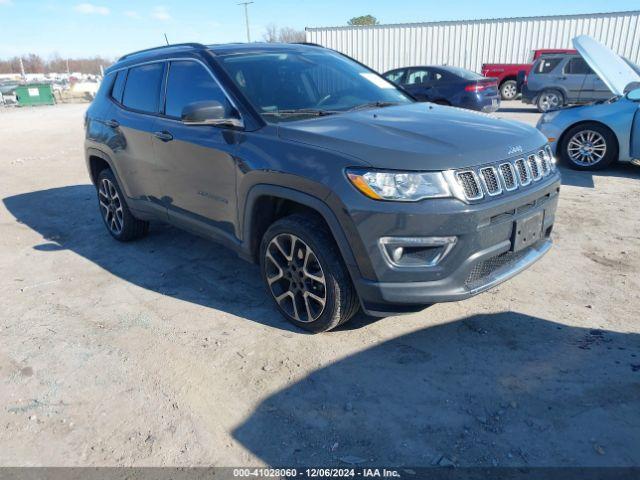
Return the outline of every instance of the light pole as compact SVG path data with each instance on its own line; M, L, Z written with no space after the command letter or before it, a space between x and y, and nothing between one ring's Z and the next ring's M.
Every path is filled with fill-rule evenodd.
M246 28L247 42L250 43L250 31L249 24L248 9L248 5L254 3L253 1L244 1L246 2L241 2L236 5L244 5L245 16Z

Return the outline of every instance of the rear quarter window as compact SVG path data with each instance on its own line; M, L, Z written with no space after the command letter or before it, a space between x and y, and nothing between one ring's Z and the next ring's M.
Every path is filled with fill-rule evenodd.
M554 70L558 65L562 59L560 58L546 58L542 57L538 62L535 67L534 71L538 74L547 74Z
M164 63L154 63L152 64L130 68L126 80L123 97L122 104L129 108L146 113L158 113L160 93L164 70Z
M111 93L112 98L118 102L118 103L122 103L124 89L128 70L122 70L117 72Z

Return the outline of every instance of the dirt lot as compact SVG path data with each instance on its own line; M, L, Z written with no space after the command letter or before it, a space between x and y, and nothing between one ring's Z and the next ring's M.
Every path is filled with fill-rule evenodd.
M380 465L502 465L587 466L640 465L640 168L621 166L596 175L565 171L552 251L532 268L500 287L465 302L436 305L418 314L375 320L360 316L336 332L313 336L296 331L279 317L263 290L256 269L220 247L167 226L153 223L149 237L135 244L117 244L104 230L84 165L82 149L82 117L86 104L0 111L0 465L334 465L373 463ZM536 116L513 103L502 115L535 123Z

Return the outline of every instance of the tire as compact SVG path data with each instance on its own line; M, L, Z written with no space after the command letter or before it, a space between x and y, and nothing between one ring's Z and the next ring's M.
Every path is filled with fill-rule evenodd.
M138 219L133 216L124 199L125 197L122 192L113 173L110 169L103 169L98 176L96 188L97 192L99 210L105 226L113 238L119 241L124 242L135 240L143 237L148 233L149 223Z
M537 108L540 113L544 113L561 108L564 104L564 95L560 91L552 89L547 90L543 90L537 97L536 104Z
M270 226L264 235L260 246L260 264L261 274L268 294L274 301L278 309L287 320L299 327L314 333L325 332L349 320L359 310L359 300L334 240L324 223L308 215L295 214L276 221Z
M513 100L517 97L518 93L517 83L516 80L507 80L500 85L500 95L502 100Z
M560 156L565 163L573 169L590 171L603 169L618 159L618 145L617 140L612 131L603 125L592 122L576 125L565 132L559 145L559 150Z

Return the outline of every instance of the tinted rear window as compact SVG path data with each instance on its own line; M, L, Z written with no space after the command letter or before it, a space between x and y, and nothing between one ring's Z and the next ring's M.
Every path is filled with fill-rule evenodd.
M117 73L116 76L112 91L112 96L117 102L122 103L122 98L124 90L126 79L127 74L127 70L122 70Z
M561 58L544 58L544 57L540 59L535 67L535 72L539 74L545 74L549 73L554 70L556 66L561 62Z
M589 74L593 73L591 69L587 64L584 59L580 58L572 58L566 65L564 71L567 74Z
M190 103L202 101L215 100L223 104L227 101L224 94L209 72L199 63L192 61L178 61L171 63L167 82L166 105L165 109L166 115L179 118L184 107Z
M443 69L444 72L447 72L457 77L461 78L465 80L480 80L486 78L481 75L475 72L461 68L457 67L448 67Z
M164 63L155 63L132 68L129 71L126 82L123 99L123 103L126 107L137 110L150 113L156 113L158 110L158 102L164 68Z

